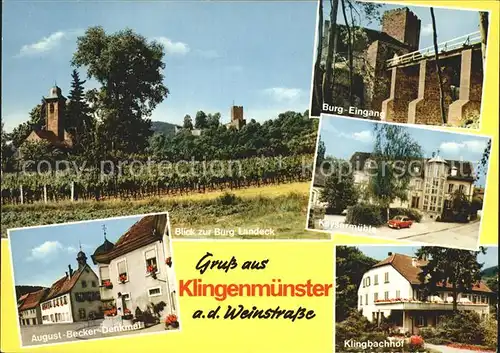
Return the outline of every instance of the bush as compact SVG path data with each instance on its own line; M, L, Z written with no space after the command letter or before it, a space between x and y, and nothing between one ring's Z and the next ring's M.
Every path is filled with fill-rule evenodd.
M379 206L375 205L362 204L358 204L348 208L347 215L344 223L356 225L364 225L379 226L386 223L385 219L382 215L385 209Z
M420 222L423 216L423 215L420 210L412 208L391 208L390 211L390 218L393 218L394 216L401 215L407 216L407 217L416 222Z
M315 223L318 219L319 220L323 219L325 214L325 210L324 208L316 207L311 207L309 211L308 227L311 229L314 229Z
M443 319L442 323L438 327L439 332L440 330L439 338L448 339L453 342L457 343L478 344L482 344L484 337L483 329L482 329L480 316L476 313L471 311L459 311Z
M217 204L222 205L228 206L230 205L234 205L238 204L241 200L241 198L232 193L226 192L225 193L217 198Z
M497 348L498 340L498 324L494 317L490 316L488 319L484 320L481 324L481 329L483 332L484 336L482 344L492 349Z
M431 344L440 345L446 345L452 343L452 341L448 339L439 337L436 337L432 338L426 339L426 343L427 342Z
M427 342L429 338L430 339L434 338L438 336L438 332L436 328L432 327L421 327L419 331L420 334Z
M419 352L424 350L424 341L422 337L414 335L415 336L411 336L409 342L408 346L408 350L411 352Z

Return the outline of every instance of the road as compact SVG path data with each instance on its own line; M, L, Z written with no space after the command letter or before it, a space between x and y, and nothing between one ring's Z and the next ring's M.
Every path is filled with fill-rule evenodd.
M316 224L315 228L329 231L333 233L350 234L354 235L373 236L388 239L427 243L435 245L448 246L452 246L456 248L473 249L477 249L479 234L480 222L476 221L468 224L428 221L420 223L415 223L409 228L396 230L385 226L376 227L355 228L344 223L346 216L336 215L325 215L324 219Z
M21 326L22 346L35 346L49 344L95 339L100 339L109 337L124 336L129 336L133 335L165 331L164 324L158 324L147 328L131 331L127 331L111 333L102 333L100 329L100 325L103 320L96 320L91 323L83 322L63 324L51 324L28 326Z
M464 349L455 348L442 345L435 345L427 343L425 343L425 348L427 348L443 353L491 353L491 351L476 351Z

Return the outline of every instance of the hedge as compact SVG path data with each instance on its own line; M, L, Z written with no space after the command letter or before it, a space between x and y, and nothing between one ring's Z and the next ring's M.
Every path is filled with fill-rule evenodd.
M401 215L407 216L410 219L416 222L420 222L423 216L422 212L420 210L412 208L391 208L389 214L390 212L390 218L393 218L394 216Z
M348 208L345 223L349 224L358 225L365 225L378 226L382 225L386 223L386 218L382 215L385 209L381 207L376 205L362 204L358 204Z
M386 208L376 205L364 204L359 204L354 206L349 207L346 215L345 223L356 225L364 225L379 226L386 223L386 215L387 213ZM390 208L389 213L390 218L399 215L403 215L416 222L420 222L423 216L423 215L418 209L402 208Z

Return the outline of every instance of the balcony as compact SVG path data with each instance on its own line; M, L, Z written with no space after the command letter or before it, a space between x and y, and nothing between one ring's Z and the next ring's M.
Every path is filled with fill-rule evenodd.
M379 308L383 310L449 310L453 310L453 302L435 301L424 301L404 299L390 299L388 300L379 300L374 303ZM486 303L458 302L457 306L459 310L483 310L488 308L490 304Z

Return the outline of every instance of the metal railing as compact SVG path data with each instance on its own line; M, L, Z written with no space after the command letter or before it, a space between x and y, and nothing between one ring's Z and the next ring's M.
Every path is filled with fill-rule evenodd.
M465 36L458 37L448 41L438 44L438 53L444 53L453 50L476 44L481 42L481 35L479 31L464 35ZM416 51L392 58L386 61L387 66L390 67L420 60L435 55L434 45L426 48L420 49Z

